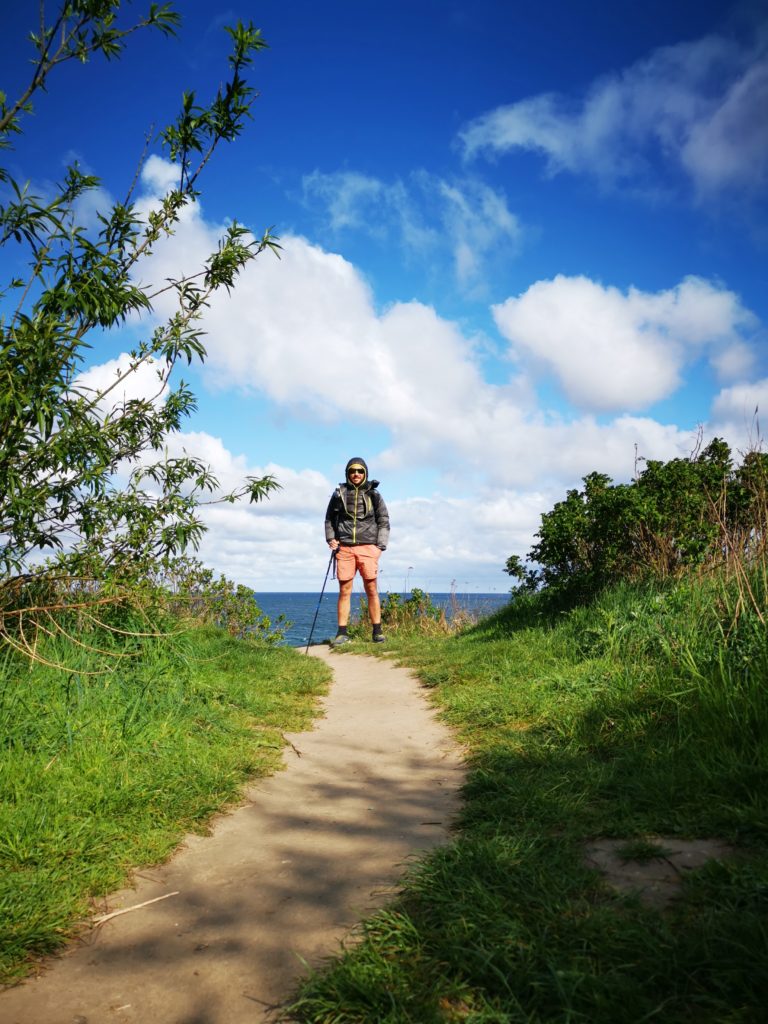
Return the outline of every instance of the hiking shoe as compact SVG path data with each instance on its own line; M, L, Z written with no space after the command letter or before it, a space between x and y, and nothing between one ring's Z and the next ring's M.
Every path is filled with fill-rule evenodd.
M381 643L385 642L385 636L379 632L378 634L373 634L372 639L372 643Z
M331 646L337 647L350 642L351 638L346 634L337 634L331 641Z

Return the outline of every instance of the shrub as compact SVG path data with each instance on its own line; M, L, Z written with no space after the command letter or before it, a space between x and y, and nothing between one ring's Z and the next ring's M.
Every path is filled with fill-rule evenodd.
M614 484L608 476L595 472L584 477L582 490L573 489L543 517L528 559L535 567L525 567L518 556L510 556L504 570L519 581L517 588L529 592L543 589L551 599L569 605L587 601L607 586L622 581L677 578L693 569L711 569L730 561L734 570L763 556L768 518L768 455L755 450L747 454L739 467L734 466L730 447L718 437L688 458L647 462L642 472L630 484Z

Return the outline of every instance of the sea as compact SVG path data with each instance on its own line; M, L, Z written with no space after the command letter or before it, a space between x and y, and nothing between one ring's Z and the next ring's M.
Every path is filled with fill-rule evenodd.
M285 632L283 645L298 647L306 646L312 633L312 643L322 643L335 635L337 620L336 614L337 592L327 591L321 597L316 593L290 592L256 593L255 597L260 608L273 622L282 614L291 624ZM467 612L474 618L479 619L489 615L509 602L509 593L468 593L464 594L432 593L430 599L435 607L445 608L449 620L455 607ZM358 617L357 605L360 595L352 594L352 618Z

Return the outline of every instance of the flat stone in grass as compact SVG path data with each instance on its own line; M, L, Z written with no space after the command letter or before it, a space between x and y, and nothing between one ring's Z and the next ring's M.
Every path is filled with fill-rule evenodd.
M595 839L586 844L584 854L585 863L600 872L608 885L618 892L635 894L646 905L663 910L679 893L682 879L687 872L700 868L710 860L723 860L735 856L735 848L723 840L715 839L684 840L672 837L654 837L649 840L640 842L623 839Z

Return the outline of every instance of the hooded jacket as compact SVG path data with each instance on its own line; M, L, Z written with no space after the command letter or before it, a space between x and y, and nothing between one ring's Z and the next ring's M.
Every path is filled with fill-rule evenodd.
M373 544L386 551L390 530L390 525L387 507L377 488L379 481L369 480L368 467L363 458L353 458L348 461L345 473L346 479L334 492L328 504L325 521L325 531L326 541L337 539L342 546ZM362 483L356 486L349 481L349 468L353 465L362 465L365 471Z

